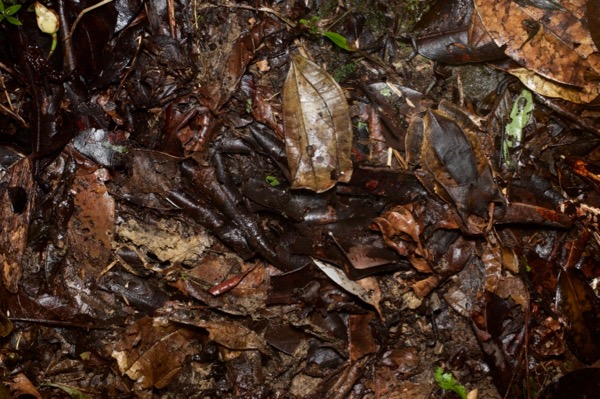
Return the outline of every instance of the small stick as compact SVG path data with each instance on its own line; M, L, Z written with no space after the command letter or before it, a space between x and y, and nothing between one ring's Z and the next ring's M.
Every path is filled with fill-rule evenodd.
M102 0L102 1L81 11L77 17L70 30L68 35L63 39L63 41L67 40L71 38L77 25L83 16L84 15L89 12L92 11L97 8L107 4L115 0Z

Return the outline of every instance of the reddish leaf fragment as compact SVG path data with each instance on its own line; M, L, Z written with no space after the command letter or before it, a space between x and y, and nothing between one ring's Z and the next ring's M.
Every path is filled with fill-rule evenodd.
M242 273L232 277L212 287L209 291L212 295L217 296L229 291L237 286L242 280L245 277L251 272L253 271L256 266L256 264L246 271Z
M378 350L379 346L375 341L369 324L374 318L374 314L370 313L365 315L351 315L348 324L349 348L350 358L352 362L354 362L368 354L374 353Z

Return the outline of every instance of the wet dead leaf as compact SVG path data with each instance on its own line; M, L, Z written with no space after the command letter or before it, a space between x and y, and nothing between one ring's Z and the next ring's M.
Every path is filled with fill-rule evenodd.
M498 189L494 181L488 161L483 150L481 133L469 115L458 107L447 101L442 101L437 110L428 110L422 122L415 118L412 123L423 123L423 137L421 146L420 157L422 168L417 175L423 184L432 192L438 195L447 202L456 206L465 224L467 230L473 233L480 233L485 226L490 202L502 201ZM409 128L409 132L420 130Z
M567 325L567 341L572 352L584 363L591 364L600 358L600 328L599 311L597 303L597 298L593 290L586 282L581 272L575 269L562 270L559 275L556 299L556 307L560 315L566 319Z
M352 130L346 98L341 88L327 72L311 61L299 55L294 55L283 90L283 103L286 149L292 180L292 188L304 188L319 192L325 191L333 187L337 181L348 182L352 174L351 150L352 144Z
M600 48L600 24L592 22L595 21L600 21L600 0L587 0L586 5L586 16L591 37L596 47L596 48Z
M22 267L21 263L27 246L27 239L28 231L33 205L33 200L32 196L28 196L21 212L15 212L11 204L10 195L10 189L0 190L0 198L1 202L0 211L0 219L3 223L0 235L0 266L2 267L3 283L9 291L16 292L22 275ZM34 192L34 182L31 168L33 163L26 158L13 165L10 174L5 175L3 181L8 184L8 188L13 187L21 187L29 193Z
M38 399L42 399L42 397L38 390L35 388L31 382L23 373L19 373L8 384L10 389L13 393L13 397L30 396L34 397Z
M525 86L539 94L548 97L557 98L561 98L575 103L582 104L588 103L595 99L600 93L600 85L594 84L587 85L581 89L571 86L561 84L545 78L526 68L516 68L510 70L510 73L518 78Z
M115 200L108 192L103 181L108 179L108 171L104 169L92 169L80 168L77 173L77 178L71 189L74 196L75 211L69 223L68 235L72 253L80 261L103 268L109 261L110 255L108 251L111 247L115 231Z
M377 281L374 277L367 277L357 281L350 280L341 270L334 266L313 258L314 263L331 279L337 284L347 291L357 296L366 303L372 305L377 311L380 316L382 315L381 309L379 304L382 294Z
M369 354L377 352L379 346L375 340L369 323L376 317L373 313L362 315L350 315L348 322L349 350L351 361L354 362Z
M492 2L481 0L474 0L475 7L485 27L498 46L506 46L506 54L526 68L540 76L553 82L577 87L589 94L597 91L598 83L589 77L600 73L600 57L584 17L585 5L583 0L564 2L563 7L539 7L532 3L503 0ZM587 97L581 97L579 102L588 102ZM535 86L539 87L543 85L538 82Z
M267 344L263 338L253 331L239 323L224 320L214 321L196 320L198 321L180 320L173 320L177 322L201 328L208 331L210 339L227 348L233 350L257 350L268 355L270 351Z
M181 369L185 357L193 353L194 349L190 342L193 337L193 332L176 326L163 319L154 319L147 317L140 320L128 328L120 342L116 344L111 356L117 360L120 372L135 381L142 388L147 389L152 387L161 388L165 387Z

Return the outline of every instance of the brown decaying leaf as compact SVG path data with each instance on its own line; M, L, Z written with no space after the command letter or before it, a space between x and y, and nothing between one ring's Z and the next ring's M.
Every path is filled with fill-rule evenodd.
M108 193L103 181L107 178L108 170L92 168L88 169L82 167L77 172L77 178L71 189L74 196L74 204L76 209L72 218L69 223L68 236L72 252L81 262L85 261L97 265L100 270L109 263L110 251L115 231L115 201Z
M19 282L22 274L21 262L27 245L28 228L32 210L33 202L32 196L28 196L27 203L22 212L18 213L14 212L11 206L11 201L9 197L9 190L0 190L0 217L2 221L2 230L0 233L0 266L2 267L3 279L3 283L9 291L15 293L18 289ZM12 169L10 174L5 176L4 180L8 183L8 187L21 187L31 194L35 190L33 176L31 169L32 165L30 160L26 158L13 165Z
M120 372L135 381L142 388L147 389L153 387L164 388L180 370L186 356L190 355L194 350L189 342L195 334L187 329L178 327L164 319L144 317L128 328L121 341L116 344L111 356L117 360Z
M323 192L333 187L337 181L348 182L352 174L351 150L352 144L352 130L347 101L341 88L327 72L308 59L297 54L293 56L283 91L283 108L287 157L292 179L292 188L304 188L319 192Z
M270 354L269 348L264 339L255 332L244 326L236 322L222 320L216 321L192 320L173 320L177 322L205 329L209 332L209 338L214 341L227 348L233 350L258 350L264 354Z
M600 20L600 0L587 0L586 5L586 18L588 22L588 26L590 33L592 39L597 48L600 48L600 24L598 23Z
M533 71L525 68L510 69L510 73L518 78L525 86L539 94L547 97L560 98L567 100L574 103L583 104L588 103L595 99L600 93L600 85L596 84L588 84L581 89L571 86L558 83L537 74Z
M600 325L598 301L593 289L587 283L581 272L575 269L562 270L559 276L556 298L557 311L567 321L567 342L572 352L584 363L591 364L600 358Z
M423 185L449 203L456 205L467 231L477 234L481 233L486 224L490 202L501 202L502 198L494 181L488 161L481 145L482 137L478 127L467 113L455 105L447 101L442 101L437 110L428 110L423 121L415 118L411 123L423 124L423 135L420 154L422 168L417 174ZM409 128L409 133L421 132L421 129ZM407 136L407 141L413 141Z
M369 324L374 318L374 313L369 313L364 315L350 315L348 322L349 352L351 361L354 362L363 357L369 354L377 352L379 347L374 338Z
M587 83L585 74L590 66L598 72L600 66L594 56L588 59L592 53L597 52L588 29L582 22L585 0L577 0L562 3L566 10L556 10L544 9L509 0L502 0L491 2L483 0L474 0L475 7L487 30L499 46L507 45L506 54L526 67L545 77L561 83L584 87Z
M13 397L30 396L34 397L38 399L42 399L42 397L38 390L35 388L31 382L23 373L19 373L8 383L10 390L14 393Z

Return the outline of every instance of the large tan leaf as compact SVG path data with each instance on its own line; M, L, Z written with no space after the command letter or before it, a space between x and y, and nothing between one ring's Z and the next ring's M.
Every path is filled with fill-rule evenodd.
M598 85L588 77L600 74L600 58L584 17L585 0L560 1L560 7L537 8L532 2L518 2L510 0L474 0L477 12L488 32L494 39L498 46L506 46L505 53L523 66L548 79L564 84L584 88L584 92L593 92L591 85Z
M525 86L539 94L547 97L560 98L575 103L584 104L590 102L600 95L600 86L595 82L591 82L580 90L572 86L564 85L545 78L526 68L517 68L509 71L512 75L517 77Z
M314 63L299 55L294 55L283 90L283 103L286 151L292 179L292 188L304 188L319 192L325 191L333 187L337 181L348 182L352 173L351 149L352 145L352 131L347 102L342 89L328 73Z

